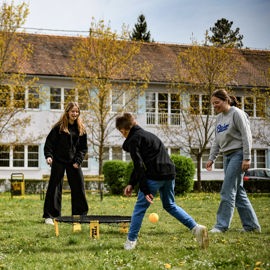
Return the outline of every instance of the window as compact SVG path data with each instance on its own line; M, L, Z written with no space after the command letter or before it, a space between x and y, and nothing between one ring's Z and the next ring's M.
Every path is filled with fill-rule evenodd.
M0 145L0 167L24 167L35 168L39 167L39 146L37 145L15 145L11 147L6 145Z
M264 149L252 149L251 153L252 159L251 164L251 168L265 168L266 166L266 150Z
M254 115L254 110L253 105L254 107L254 101L253 97L244 97L244 111L251 117L255 116Z
M10 94L10 90L9 86L5 85L0 85L0 107L8 107L10 104L11 98Z
M13 167L24 167L24 145L17 145L13 147Z
M199 95L190 95L190 112L193 114L198 115L200 112L199 97Z
M146 93L146 106L147 120L146 118L147 124L155 124L155 119L156 113L155 115L156 110L155 93Z
M193 114L197 115L201 114L206 115L211 115L212 113L212 109L209 95L205 95L191 94L190 97L190 112Z
M158 124L160 125L164 125L168 123L168 94L164 93L158 93Z
M19 108L23 109L27 107L32 109L35 108L39 108L40 97L39 96L39 88L37 87L30 87L26 91L24 87L20 86L10 87L6 85L0 85L0 107L5 107L12 106L15 108Z
M112 93L112 111L114 112L118 112L118 111L123 109L124 103L124 95L123 91L118 90L117 92L117 90L113 90Z
M125 110L131 112L136 112L138 109L138 100L137 91L135 90L131 90L129 91L125 91L124 94L124 100Z
M64 110L66 106L69 102L77 102L79 98L78 99L78 94L76 89L70 88L57 88L51 87L50 90L50 107L51 109ZM84 95L83 97L83 101L85 99ZM85 101L84 104L82 105L85 105ZM82 101L82 99L79 100Z
M125 108L126 111L134 112L137 108L137 96L136 96L134 91L132 90L128 91L116 90L112 90L112 110L113 112L117 112Z
M266 166L266 150L262 149L258 150L259 149L252 149L251 153L252 157L251 169L252 168L265 168ZM220 153L215 161L213 165L213 169L223 169L223 157ZM210 150L211 149L206 149L202 156L202 169L204 169L209 156ZM191 156L195 165L195 168L197 165L197 160L195 155L193 154ZM193 153L197 150L195 149L193 149Z
M121 160L123 159L122 154L122 148L120 147L112 147L112 160Z
M32 87L28 89L28 108L35 109L39 108L39 88L37 87Z
M6 145L0 145L0 167L9 167L10 165L10 147Z
M65 88L64 91L64 109L68 103L71 102L75 102L76 100L76 96L75 89L71 89Z
M147 92L146 95L146 114L147 124L166 125L166 124L175 125L180 125L180 96L179 94L159 93L155 93Z
M24 87L18 86L16 87L14 87L13 92L13 103L15 108L25 108L25 91Z
M104 147L103 150L103 160L106 161L104 160L109 160L110 158L109 159L110 154L109 156L109 149L110 151L109 147Z
M257 168L265 168L266 166L266 157L265 150L256 150L257 160Z
M266 98L262 96L257 97L249 96L243 97L245 96L236 96L238 103L237 107L243 110L251 117L257 117L264 118L266 114Z
M146 104L147 120L147 124L156 124L160 125L169 123L168 122L168 94L166 93L146 93Z
M50 108L53 109L61 109L61 88L51 88L50 91Z
M202 156L201 163L201 169L205 169L207 161L208 161L209 155L210 153L210 149L205 149L205 150ZM219 154L213 165L213 169L223 169L223 156ZM197 167L197 156L196 158L195 154L191 154L191 157L194 163L195 167L196 169ZM199 151L197 149L193 149L193 153L195 153L195 151Z
M106 160L121 160L130 161L131 159L130 154L127 152L123 152L122 148L120 147L104 147L103 158L104 162Z
M202 114L205 115L211 115L211 111L212 109L209 95L203 95L201 96L202 102Z
M28 167L39 167L39 149L38 145L29 145L28 148Z
M241 109L242 109L242 97L240 96L236 96L237 101L238 103L237 107Z
M256 117L260 117L264 118L266 114L266 98L262 97L256 97Z
M171 94L171 125L180 125L180 109L181 111L180 95L178 94Z
M213 165L213 168L216 169L223 169L223 157L222 155L218 155ZM211 149L206 149L202 156L202 168L204 169L206 168L206 164L209 158L210 150Z

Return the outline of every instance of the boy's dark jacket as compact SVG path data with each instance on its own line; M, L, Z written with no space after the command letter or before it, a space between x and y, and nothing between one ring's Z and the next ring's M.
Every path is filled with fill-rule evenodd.
M149 191L146 184L147 179L159 181L162 180L170 180L175 179L175 167L169 156L165 147L161 140L155 135L143 129L140 126L136 125L131 128L131 129L126 139L123 144L123 149L130 153L134 166L129 182L133 187L138 183L141 191L146 195L148 195Z
M45 158L51 157L59 162L77 164L81 165L82 162L88 149L87 146L87 134L84 134L80 137L78 129L76 122L74 125L68 125L68 127L70 134L63 132L59 132L60 126L53 127L46 139L44 148L44 152Z

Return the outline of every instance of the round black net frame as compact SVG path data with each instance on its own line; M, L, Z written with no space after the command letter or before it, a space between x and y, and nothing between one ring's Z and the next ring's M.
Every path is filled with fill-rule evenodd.
M80 216L63 216L55 218L55 220L59 222L70 223L89 223L92 221L97 221L100 223L126 223L131 221L131 216L104 215L84 215Z

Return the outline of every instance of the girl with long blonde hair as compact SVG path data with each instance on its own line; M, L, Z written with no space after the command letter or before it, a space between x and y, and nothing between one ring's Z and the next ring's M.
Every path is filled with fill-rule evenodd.
M84 181L81 165L88 150L87 143L87 136L85 128L80 117L80 109L78 103L74 102L67 103L67 105L63 114L57 123L53 127L46 139L44 150L46 161L51 167L51 174L44 204L44 209L43 218L45 218L45 224L53 224L53 218L61 216L61 210L62 192L63 180L65 172L71 189L71 193L72 215L86 215L88 211L88 206L85 194Z

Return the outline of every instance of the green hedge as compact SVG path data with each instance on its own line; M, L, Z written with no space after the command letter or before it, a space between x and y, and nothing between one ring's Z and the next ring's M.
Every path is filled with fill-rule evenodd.
M122 194L123 194L123 190L127 184L126 176L127 166L127 162L125 162L121 160L110 160L112 161L108 161L104 162L103 167L104 180L105 184L109 187L111 194L117 195Z
M193 189L194 181L195 170L195 166L191 158L179 155L174 154L170 156L175 165L176 169L175 190L175 194L178 195L183 194L189 192Z
M113 160L104 162L103 168L103 172L105 180L105 182L109 188L111 193L117 195L123 193L123 190L128 183L131 174L133 169L133 161L125 162L121 160ZM178 155L172 155L171 158L174 163L176 167L175 192L176 195L183 194L189 192L193 189L193 180L195 172L195 168L191 158L186 157ZM138 193L138 186L136 186L134 191Z

